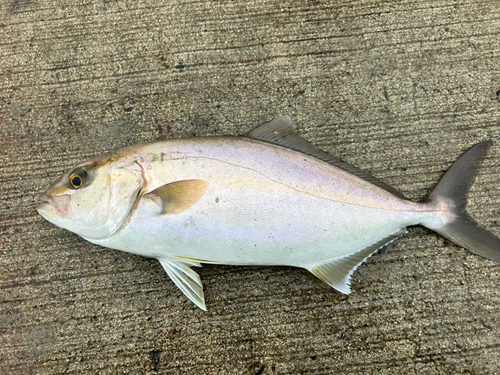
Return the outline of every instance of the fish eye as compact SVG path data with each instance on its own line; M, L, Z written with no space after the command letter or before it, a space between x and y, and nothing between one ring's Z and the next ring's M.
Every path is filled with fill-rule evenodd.
M86 170L83 168L79 168L75 170L70 174L69 178L69 182L70 186L74 189L78 189L82 187L86 184L88 178L88 174Z

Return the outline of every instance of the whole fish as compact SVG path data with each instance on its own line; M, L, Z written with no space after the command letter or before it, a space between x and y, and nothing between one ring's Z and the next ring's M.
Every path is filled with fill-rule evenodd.
M396 190L364 172L324 152L294 134L289 116L283 116L261 125L244 137L207 137L174 139L127 147L103 154L78 165L66 173L46 191L37 210L47 221L73 232L93 243L115 249L158 259L174 283L199 307L206 310L201 279L191 268L206 263L240 265L285 265L305 268L342 293L350 293L350 278L357 267L376 251L406 232L407 226L420 224L437 232L459 245L489 259L500 261L500 240L475 222L465 211L468 192L491 142L485 141L474 146L455 162L431 193L427 201L420 203L407 200Z

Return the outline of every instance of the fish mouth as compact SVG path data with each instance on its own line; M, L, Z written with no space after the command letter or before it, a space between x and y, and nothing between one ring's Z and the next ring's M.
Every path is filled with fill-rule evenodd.
M49 202L49 197L45 194L44 194L39 198L38 202L40 202L41 203L36 206L37 211L45 205L47 205L51 206Z
M69 196L58 196L54 197L44 194L40 198L40 202L43 202L35 207L38 213L47 219L50 217L56 217L63 218L67 217L68 211L69 210L65 209L61 208L68 205L60 204L66 202L62 202L69 198Z
M56 216L56 211L54 207L49 203L49 199L46 195L42 195L44 196L41 196L39 201L42 202L36 206L36 209L39 214L46 218L48 216Z

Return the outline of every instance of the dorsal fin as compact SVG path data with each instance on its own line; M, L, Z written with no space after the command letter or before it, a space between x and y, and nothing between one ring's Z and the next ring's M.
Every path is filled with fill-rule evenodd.
M405 199L401 193L392 187L366 172L359 169L345 162L334 156L327 154L294 133L294 129L289 116L281 116L259 126L247 134L248 137L286 147L306 154L312 156L329 163L380 187L401 198Z
M350 294L350 279L355 270L369 257L377 250L395 240L401 235L407 231L405 230L401 230L390 236L385 238L366 248L354 254L344 257L327 261L321 264L316 264L305 268L307 269L319 278L337 290L345 294Z

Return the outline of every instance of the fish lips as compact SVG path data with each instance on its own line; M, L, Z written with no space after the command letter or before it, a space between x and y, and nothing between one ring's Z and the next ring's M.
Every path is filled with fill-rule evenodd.
M44 194L40 199L43 203L36 207L37 212L43 217L49 221L53 223L58 219L63 219L68 217L69 210L70 204L70 199L69 195L52 196Z

